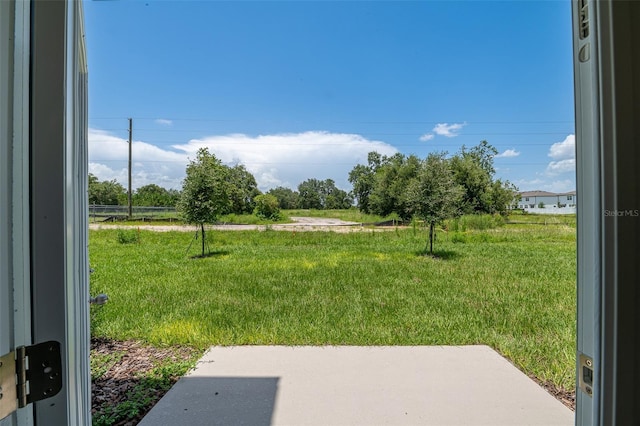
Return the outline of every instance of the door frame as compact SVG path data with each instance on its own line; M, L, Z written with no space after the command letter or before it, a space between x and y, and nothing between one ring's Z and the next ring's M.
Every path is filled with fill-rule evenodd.
M32 338L34 343L52 340L60 342L63 349L63 389L56 396L34 403L35 424L58 424L81 425L91 424L90 418L89 307L87 193L87 82L86 53L84 45L82 1L31 1L30 134L30 177Z
M91 423L89 347L89 303L87 242L87 73L81 1L53 0L26 1L6 0L0 3L0 130L0 320L0 349L3 355L20 346L55 340L61 344L63 388L56 396L26 406L0 422L1 426L43 424L87 425Z
M578 256L577 357L576 361L577 389L576 425L637 424L640 417L636 404L640 399L640 357L633 344L640 339L640 264L637 257L640 252L640 149L639 145L640 129L640 30L632 25L640 19L640 2L621 0L572 0L573 24L576 115L576 143L578 206L577 246ZM581 388L592 374L592 392ZM580 360L592 359L592 373Z
M64 389L56 396L27 407L3 421L1 425L48 423L78 425L90 424L89 327L86 193L87 169L86 61L84 48L82 2L77 0L4 1L0 2L0 162L0 351L49 339L61 341L63 350ZM630 424L639 420L635 405L640 398L640 364L633 345L640 339L640 281L637 255L640 251L640 192L638 188L640 151L640 110L634 101L640 98L640 31L631 25L640 19L640 2L620 0L573 0L574 61L576 81L576 133L578 209L578 267L577 354L593 359L593 394L577 390L576 424ZM589 10L589 36L579 37L581 9L586 4ZM590 45L588 58L579 56L586 44ZM583 370L578 362L576 369L579 379Z

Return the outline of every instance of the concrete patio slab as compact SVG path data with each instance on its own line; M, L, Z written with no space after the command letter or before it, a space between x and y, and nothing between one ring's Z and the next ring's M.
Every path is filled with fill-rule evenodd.
M211 425L470 425L514 426L519 425L574 425L574 413L488 346L470 346L450 347L434 346L356 347L350 346L326 347L242 346L238 347L212 347L199 362L196 369L178 381L141 422L140 426Z

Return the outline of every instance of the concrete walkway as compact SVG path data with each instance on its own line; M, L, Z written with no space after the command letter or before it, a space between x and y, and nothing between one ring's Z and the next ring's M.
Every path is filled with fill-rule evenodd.
M545 426L558 425L569 426L574 424L574 413L488 346L436 347L432 346L360 347L347 346L333 347L242 346L238 347L212 347L203 357L194 371L178 381L141 422L139 426L210 425L295 425L490 425L495 426L538 425Z

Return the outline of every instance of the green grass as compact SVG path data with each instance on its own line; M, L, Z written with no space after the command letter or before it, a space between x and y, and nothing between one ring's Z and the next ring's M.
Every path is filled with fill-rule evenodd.
M576 214L570 214L557 215L549 214L536 214L524 213L517 211L513 211L506 220L506 223L512 223L523 224L521 223L544 225L559 225L576 226Z
M499 215L481 214L483 215L465 215L461 217L445 221L445 226L447 230L454 231L481 230L487 230L502 226L505 224L505 218Z
M268 219L261 218L255 215L251 214L229 214L219 217L218 223L244 224L247 225L263 225L277 223L286 223L291 221L285 214L281 215L280 219L276 221Z
M166 360L155 364L153 368L143 373L136 373L136 383L127 392L125 400L121 403L110 405L100 405L92 416L92 426L108 426L116 424L133 424L132 421L147 413L150 408L158 399L158 394L168 391L178 378L182 376L195 365L196 359L178 361ZM98 372L103 374L124 356L123 351L107 355L92 355L91 363L92 371L92 380L99 378Z
M435 257L425 256L426 231L418 229L353 233L257 231L209 232L212 254L204 258L192 258L199 251L195 244L185 253L193 237L192 233L158 233L141 231L140 244L119 244L117 230L90 231L90 263L95 270L91 278L92 294L107 293L111 299L106 306L92 308L92 334L115 339L136 339L156 345L189 345L193 346L265 344L282 345L450 345L486 344L496 349L528 374L568 389L574 389L576 269L575 229L569 226L512 225L484 231L438 232Z

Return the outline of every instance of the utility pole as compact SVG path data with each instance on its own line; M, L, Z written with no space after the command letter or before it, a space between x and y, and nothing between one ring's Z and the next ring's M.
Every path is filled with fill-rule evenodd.
M129 131L128 162L128 217L130 221L132 218L132 118L129 118Z

